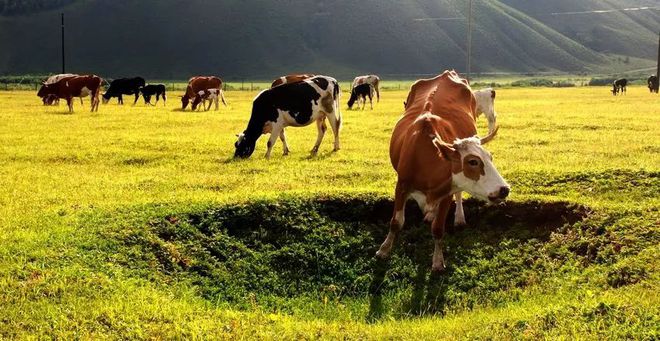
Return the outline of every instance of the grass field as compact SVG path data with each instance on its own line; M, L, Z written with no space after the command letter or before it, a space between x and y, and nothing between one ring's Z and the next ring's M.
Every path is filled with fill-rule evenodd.
M389 137L408 91L385 91L374 111L343 111L342 150L335 154L328 134L317 157L308 157L317 132L314 127L288 129L291 155L284 157L279 141L269 162L264 160L265 138L261 139L251 160L232 161L234 136L245 128L255 92L228 91L228 108L206 112L180 112L177 94L171 93L167 107L101 105L99 113L88 113L89 103L75 103L75 114L66 114L66 106L43 107L33 92L0 92L0 293L0 338L48 337L93 339L102 338L354 338L358 339L555 338L621 338L658 339L660 332L659 263L660 219L660 99L640 87L630 87L627 96L612 97L606 87L564 89L501 89L496 96L500 135L488 146L500 171L512 186L512 196L506 206L486 207L474 201L467 201L468 228L450 230L446 242L447 271L439 276L430 273L431 234L411 209L405 233L397 242L391 261L379 263L372 258L386 232L395 178L388 156ZM486 132L484 118L479 121L480 132Z

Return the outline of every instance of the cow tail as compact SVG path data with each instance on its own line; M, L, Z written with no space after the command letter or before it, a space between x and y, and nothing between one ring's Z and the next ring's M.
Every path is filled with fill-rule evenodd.
M224 96L224 90L223 92L222 87L220 87L218 92L219 92L220 97L225 107L226 105L227 107L227 103Z
M341 90L339 84L339 82L335 82L334 93L333 93L335 101L335 104L337 112L336 117L337 115L337 132L339 132L342 125L341 108L340 98L341 96Z

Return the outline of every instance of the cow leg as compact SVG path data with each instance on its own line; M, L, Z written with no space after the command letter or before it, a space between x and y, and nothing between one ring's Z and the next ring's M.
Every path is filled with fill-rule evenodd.
M290 151L289 150L288 145L286 139L285 133L285 129L283 128L280 134L280 140L282 141L283 147L283 154L284 156L288 155Z
M463 207L462 192L458 192L454 194L456 205L455 211L454 224L455 226L459 226L466 225L466 222Z
M166 92L163 92L162 95L164 106L166 106Z
M284 128L280 125L278 124L274 124L271 131L271 134L267 143L267 151L265 155L265 159L269 159L271 154L272 149L277 140L280 136Z
M219 99L217 95L214 99L215 107L215 111L218 111L219 109Z
M72 97L68 97L66 98L69 111L69 113L73 113L73 99Z
M406 189L401 182L397 182L395 192L393 217L391 218L389 231L385 240L381 245L375 256L382 259L389 256L395 239L405 223L405 205L408 194Z
M436 272L444 271L445 265L442 247L442 243L445 230L445 223L447 214L452 200L451 196L448 196L442 200L438 206L438 213L431 225L435 246L432 261L432 270Z
M311 151L312 156L317 154L325 133L327 129L327 127L325 123L325 118L321 118L316 120L318 132L317 139L317 140L314 146Z
M334 136L334 147L333 151L339 151L340 149L339 135L340 131L341 122L341 118L340 116L336 116L338 112L338 108L336 107L335 107L332 114L328 114L326 115L327 117L333 132Z
M371 93L369 94L369 98L371 110L373 110L373 97Z
M123 104L123 96L120 94L118 97L118 104L124 105Z
M78 97L80 98L81 106L83 105L83 98L82 97Z
M134 107L139 99L139 92L136 92L134 96L135 96L134 102L133 105Z

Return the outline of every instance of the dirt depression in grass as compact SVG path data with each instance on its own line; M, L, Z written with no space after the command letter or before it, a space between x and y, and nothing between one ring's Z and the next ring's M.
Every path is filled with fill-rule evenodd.
M260 305L283 310L281 302L291 298L321 299L330 296L336 301L368 298L372 305L370 313L377 316L381 297L405 292L407 297L394 309L402 315L436 312L455 305L493 304L510 299L516 292L543 279L548 256L560 256L567 245L559 236L584 223L589 211L584 207L567 203L511 202L501 206L487 206L469 199L464 207L469 226L457 228L449 226L445 242L446 271L438 275L430 273L433 244L429 226L423 223L420 210L409 202L406 225L397 241L391 258L386 261L375 260L374 255L386 234L393 204L388 198L346 198L291 199L225 206L212 210L166 217L152 221L145 227L125 234L120 242L126 248L124 262L127 267L149 271L165 278L190 281L204 299L243 307ZM454 221L451 213L447 222ZM586 257L589 250L583 250Z

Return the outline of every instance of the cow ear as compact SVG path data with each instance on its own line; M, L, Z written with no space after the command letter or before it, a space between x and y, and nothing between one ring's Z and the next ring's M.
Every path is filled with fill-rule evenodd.
M452 145L448 144L436 137L433 139L433 143L443 157L451 161L460 162L461 158L460 154Z

